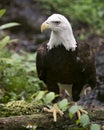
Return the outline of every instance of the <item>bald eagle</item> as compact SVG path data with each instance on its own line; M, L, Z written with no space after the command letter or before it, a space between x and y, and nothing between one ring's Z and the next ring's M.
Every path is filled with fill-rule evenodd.
M94 57L90 49L90 46L87 44L82 43L78 44L75 39L70 22L67 19L67 18L60 14L52 14L41 26L41 31L48 29L52 30L51 31L50 39L49 39L48 43L45 43L41 44L37 51L36 63L38 75L41 81L42 79L46 85L49 91L52 91L56 93L57 94L59 94L59 84L68 85L72 85L72 97L74 101L78 101L80 99L80 95L82 88L83 90L84 85L89 84L91 88L95 87L96 82L96 78L95 64ZM69 89L68 87L64 89Z

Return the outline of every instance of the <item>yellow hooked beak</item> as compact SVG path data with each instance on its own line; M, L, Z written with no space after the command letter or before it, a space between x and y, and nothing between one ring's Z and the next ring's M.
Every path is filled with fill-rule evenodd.
M41 32L43 32L45 30L50 28L50 25L44 22L43 24L42 22L41 28Z

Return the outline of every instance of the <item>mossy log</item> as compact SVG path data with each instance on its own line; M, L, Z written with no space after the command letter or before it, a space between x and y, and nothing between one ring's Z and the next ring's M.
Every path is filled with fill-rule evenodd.
M40 113L36 113L32 115L26 115L18 116L6 117L0 118L0 130L25 130L29 129L38 130L64 130L69 128L70 130L74 130L74 128L78 127L75 124L76 117L74 117L74 118L70 120L68 116L67 117L68 113L66 112L63 117L59 117L58 115L58 120L55 124L55 122L53 122L53 119L52 114L49 114L41 112ZM89 116L91 120L91 122L100 124L102 127L104 124L104 108L98 108L92 112L90 110L89 115ZM83 129L81 128L81 130L85 130ZM89 130L88 127L87 130Z

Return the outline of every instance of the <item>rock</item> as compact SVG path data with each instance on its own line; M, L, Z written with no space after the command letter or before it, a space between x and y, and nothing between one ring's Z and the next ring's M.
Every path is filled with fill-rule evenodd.
M4 0L0 6L1 8L5 8L6 10L6 11L5 15L2 17L1 22L2 20L1 24L7 23L10 22L17 22L21 24L21 25L17 27L9 28L8 34L13 38L19 39L18 43L17 43L12 46L16 45L14 46L16 47L10 47L13 48L17 51L21 50L20 49L20 48L24 50L29 51L35 52L39 44L46 40L46 35L42 34L41 35L40 27L41 23L45 20L47 16L42 7L36 2L32 0L14 0L8 1L10 0Z

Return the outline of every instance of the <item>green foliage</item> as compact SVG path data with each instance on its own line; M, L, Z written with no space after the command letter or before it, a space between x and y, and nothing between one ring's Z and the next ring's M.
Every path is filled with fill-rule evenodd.
M20 24L15 22L11 22L11 23L4 24L0 26L0 30L1 30L9 28L20 25Z
M9 39L11 38L9 36L5 36L4 38L0 40L0 52L3 53L1 52L4 47L9 43L12 43L14 41Z
M43 83L37 78L35 62L35 58L36 54L22 53L24 54L20 55L16 53L12 53L11 55L12 56L8 58L4 58L0 64L0 68L1 68L0 74L2 78L1 79L1 84L2 86L6 86L6 88L9 93L10 97L12 97L12 98L17 100L19 98L28 98L34 93L40 89L40 87L43 87ZM13 98L14 97L16 98Z
M84 127L89 124L89 120L90 122L88 115L84 114L80 116L82 117L81 118L77 120L76 121L76 125L79 125L80 124ZM73 106L69 109L69 115L70 119L72 119L74 115L75 114L76 114L78 110L79 112L81 108L82 110L82 106L75 105Z
M80 123L83 127L87 126L90 122L89 116L87 114L83 114L80 119Z
M45 105L46 104L48 104L52 102L55 98L56 97L54 92L49 92L51 93L46 94L44 98Z
M0 18L5 14L6 10L4 9L0 9Z
M41 105L42 103L48 106L48 107L53 107L51 106L52 101L58 96L59 96L54 93L54 92L49 92L47 93L47 91L39 91L36 93L32 95L32 97L31 98L33 99L33 102L37 103L38 102L38 103L41 102ZM67 99L64 99L60 101L57 103L59 107L62 111L66 111L68 108L69 107L69 103ZM34 98L34 99L33 98Z
M31 98L33 101L33 102L38 103L39 103L47 105L51 104L53 100L54 100L56 96L54 92L51 92L47 93L47 91L38 91L32 95Z
M100 125L96 124L92 124L90 128L92 130L100 130Z
M81 106L75 105L73 106L69 109L69 111L70 113L75 114L78 110L82 108Z
M9 36L4 35L3 37L1 34L0 39L0 85L1 89L0 90L4 89L4 93L3 96L0 97L0 100L3 102L7 102L10 100L24 99L23 98L29 99L29 98L31 95L32 94L40 89L43 85L43 83L37 78L36 69L35 60L36 54L32 54L24 52L21 52L21 54L16 53L8 50L7 45L13 43L16 39L11 40ZM18 23L8 23L0 26L0 30L8 28L19 25ZM0 18L5 12L5 10L3 9L1 10L0 11Z
M69 103L67 99L64 99L58 102L58 104L59 108L63 111L66 111L68 109Z
M6 29L9 28L20 25L19 23L13 22L9 22L11 23L7 23L0 26L0 30ZM0 18L5 14L6 10L4 9L0 9Z
M82 128L86 129L89 125L90 126L90 130L100 130L100 125L96 124L92 124L90 120L90 117L86 114L82 114L80 118L81 119L76 120L76 125L80 125L79 124L83 127L81 128L77 128L80 129L84 129ZM79 110L79 112L81 108L82 110L82 106L79 106L76 105L72 106L69 110L69 115L70 119L72 119L74 114Z
M35 95L36 97L35 96L35 101L39 101L42 100L46 93L46 91L38 91L37 95ZM34 96L33 94L32 98Z
M41 4L42 2L43 7L48 10L51 11L53 10L57 12L67 16L68 17L70 17L70 19L78 23L78 22L81 23L89 25L93 30L93 31L97 33L102 33L100 32L104 31L103 21L104 13L104 6L103 1L95 0L86 0L88 1L80 0L63 0L65 1L61 0L39 0Z

